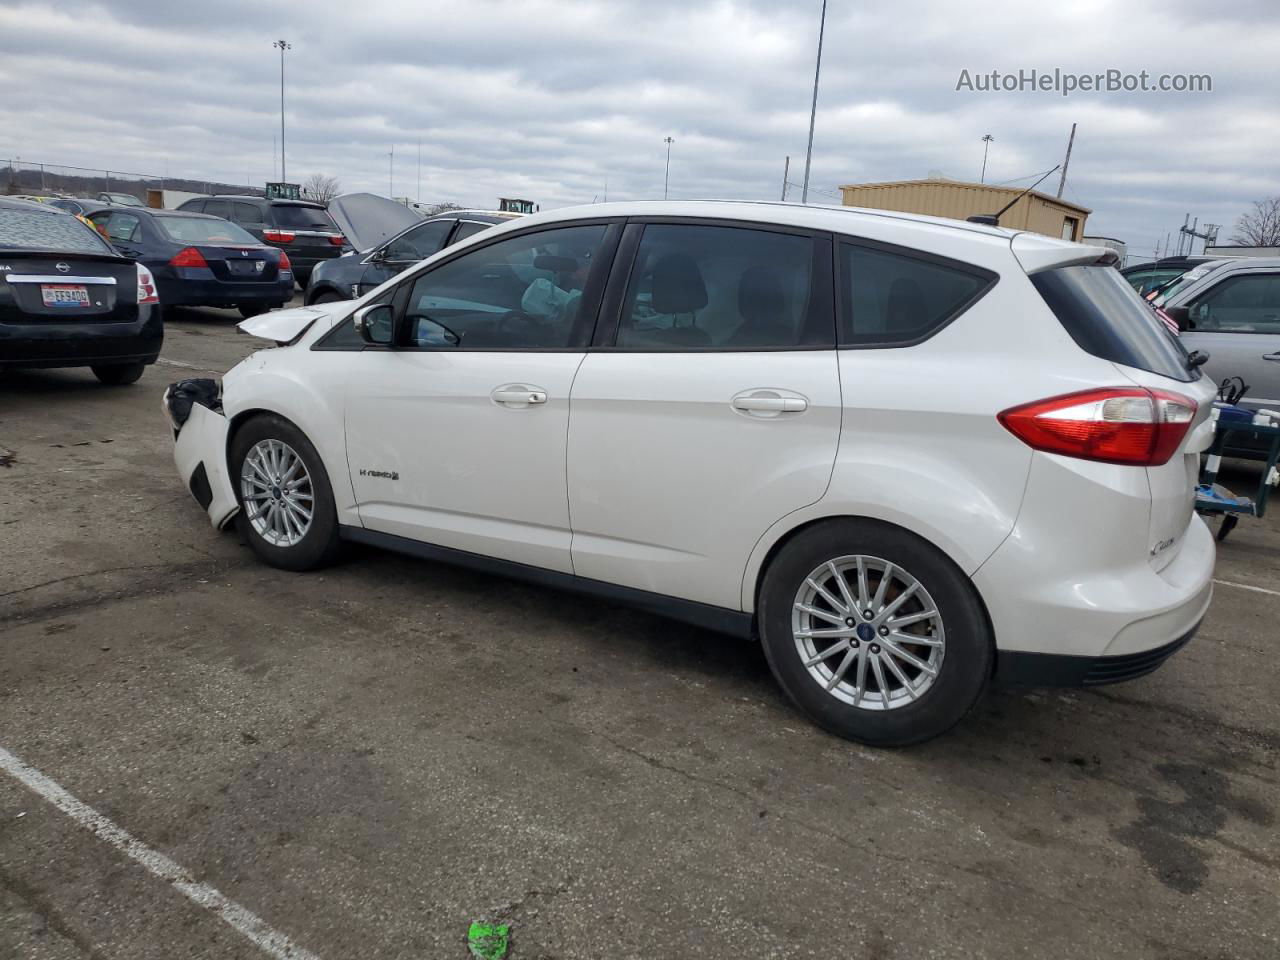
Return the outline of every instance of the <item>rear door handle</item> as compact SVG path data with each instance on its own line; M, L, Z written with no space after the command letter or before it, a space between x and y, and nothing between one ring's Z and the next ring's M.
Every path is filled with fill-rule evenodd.
M1269 361L1280 362L1280 352L1269 354L1263 356L1263 359Z
M784 396L779 391L763 389L741 393L732 399L731 404L734 409L756 418L770 418L785 414L801 413L807 409L807 400L797 395Z
M539 388L516 384L507 384L494 389L491 394L491 398L498 404L514 407L520 407L546 403L548 398L546 391Z

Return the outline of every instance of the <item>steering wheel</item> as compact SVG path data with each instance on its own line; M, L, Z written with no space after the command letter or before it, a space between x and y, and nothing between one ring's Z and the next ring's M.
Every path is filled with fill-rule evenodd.
M533 328L543 327L547 322L545 318L540 318L519 310L511 310L500 317L495 326L495 334L508 334L510 324L518 323L524 325L526 332Z

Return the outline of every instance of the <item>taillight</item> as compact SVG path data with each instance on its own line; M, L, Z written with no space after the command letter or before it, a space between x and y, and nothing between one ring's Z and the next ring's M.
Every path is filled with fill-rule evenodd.
M199 250L194 247L186 247L181 250L169 260L169 265L175 267L208 267L207 262Z
M1197 411L1197 402L1180 394L1154 389L1132 388L1101 388L1063 395L1014 407L999 413L998 420L1005 428L1034 449L1076 458L1127 465L1158 466L1169 461L1181 444Z
M291 270L291 262L286 252L284 251L280 251L280 257L278 265L278 270L283 271L287 271Z
M149 269L139 262L136 266L137 274L137 301L138 305L149 304L159 304L159 298L154 278Z
M328 238L330 244L334 246L342 246L346 239L341 235L336 235Z
M291 232L275 230L264 230L263 235L264 239L271 242L280 243L289 243L295 241L295 233Z

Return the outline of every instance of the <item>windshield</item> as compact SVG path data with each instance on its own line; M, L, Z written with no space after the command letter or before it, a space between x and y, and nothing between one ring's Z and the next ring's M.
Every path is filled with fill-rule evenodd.
M1173 297L1220 265L1219 263L1207 263L1190 270L1182 274L1174 280L1158 290L1157 295L1153 300L1154 304L1158 306L1163 306L1170 302Z
M300 205L274 204L271 209L275 226L285 228L327 231L337 233L338 229L334 221L323 208Z
M74 216L68 214L37 210L0 209L0 249L16 249L39 250L73 253L110 254L114 252L95 231Z
M1032 283L1078 346L1092 355L1117 363L1185 382L1195 379L1199 375L1188 366L1186 349L1119 273L1110 267L1077 265L1048 270L1031 276Z
M260 241L240 227L226 220L196 216L189 217L155 217L156 221L167 236L177 242L191 244L207 243L216 244L259 245Z

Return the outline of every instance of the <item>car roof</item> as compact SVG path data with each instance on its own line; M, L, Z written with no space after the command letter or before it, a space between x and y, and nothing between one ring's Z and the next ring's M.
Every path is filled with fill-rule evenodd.
M170 217L179 216L184 218L215 219L220 220L225 219L214 215L207 214L194 211L173 209L137 208L132 208L134 210L143 209L148 213L154 216L161 217ZM131 208L123 206L118 206L119 209L127 210Z

